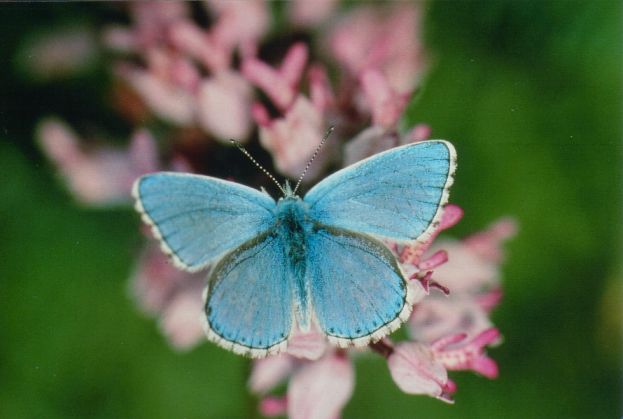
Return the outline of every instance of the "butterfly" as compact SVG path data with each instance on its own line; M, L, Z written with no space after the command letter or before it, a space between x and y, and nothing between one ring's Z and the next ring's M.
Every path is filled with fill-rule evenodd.
M429 140L399 147L377 154L336 172L313 187L301 199L286 183L282 197L276 201L267 193L233 182L200 175L162 172L145 175L135 182L133 192L138 210L176 266L191 273L209 268L204 298L204 326L208 339L233 352L256 358L282 352L296 329L309 330L312 324L323 332L331 343L340 347L361 346L377 341L399 327L410 315L415 293L397 260L383 241L406 243L428 239L437 226L449 194L456 165L456 154L453 146L444 140Z

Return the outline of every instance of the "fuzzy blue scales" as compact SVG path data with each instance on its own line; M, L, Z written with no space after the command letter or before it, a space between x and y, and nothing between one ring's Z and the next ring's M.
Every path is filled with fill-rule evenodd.
M315 227L308 213L308 206L298 196L289 196L279 200L276 211L276 221L274 232L282 241L285 251L285 260L293 280L296 305L295 306L298 323L304 329L309 328L309 288L305 281L305 274L308 263L308 257L307 252L309 244L309 238Z

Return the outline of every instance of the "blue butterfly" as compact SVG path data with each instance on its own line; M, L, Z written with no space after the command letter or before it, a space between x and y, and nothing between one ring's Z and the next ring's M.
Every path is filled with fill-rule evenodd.
M164 172L146 175L136 181L133 192L137 208L177 267L192 273L210 267L204 299L204 325L208 339L233 352L253 357L261 357L282 352L296 327L307 331L313 322L325 333L330 342L341 347L366 345L382 338L396 329L409 317L415 296L397 260L381 240L403 243L427 239L437 226L452 183L456 164L455 150L451 144L442 140L431 140L398 147L373 156L334 173L319 183L301 199L286 184L283 197L276 201L266 193L232 182L206 176Z

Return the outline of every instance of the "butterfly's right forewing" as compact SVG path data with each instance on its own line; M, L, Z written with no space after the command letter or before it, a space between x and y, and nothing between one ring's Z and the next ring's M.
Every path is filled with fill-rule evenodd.
M304 199L309 205L311 218L322 224L401 242L406 242L418 239L425 240L435 229L448 198L449 188L452 183L456 162L455 149L450 143L440 140L430 140L398 147L373 156L339 171L320 182L308 192Z
M155 235L161 240L163 250L171 255L177 266L188 271L197 271L214 262L225 253L266 232L274 224L274 215L275 201L267 195L251 188L236 183L205 176L164 172L144 176L136 181L133 192L137 208L143 215L144 221L151 225Z

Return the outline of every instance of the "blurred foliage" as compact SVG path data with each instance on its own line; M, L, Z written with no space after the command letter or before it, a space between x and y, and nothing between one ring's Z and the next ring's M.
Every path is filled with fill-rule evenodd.
M519 236L510 243L508 260L504 267L506 298L493 317L506 338L502 345L489 351L500 364L501 376L496 382L465 373L452 374L459 387L454 407L432 399L403 395L394 385L383 361L377 357L358 358L356 393L343 415L348 418L405 417L576 417L609 418L621 416L621 256L623 169L622 131L622 15L620 2L491 1L483 2L435 2L428 4L426 35L433 65L409 111L406 121L430 123L434 137L451 139L458 149L459 168L451 200L465 208L466 216L453 232L457 237L478 230L501 215L516 215L522 227ZM0 172L0 236L4 239L0 255L0 418L46 417L223 418L255 416L255 402L244 389L249 363L208 343L181 355L169 348L153 320L142 317L129 297L127 280L140 247L137 217L129 210L93 211L76 206L32 141L35 122L51 112L81 126L101 125L123 137L130 130L109 108L110 82L104 62L75 78L46 83L34 83L18 73L25 57L16 63L19 45L41 28L92 27L121 16L117 8L97 3L5 3L0 6Z

